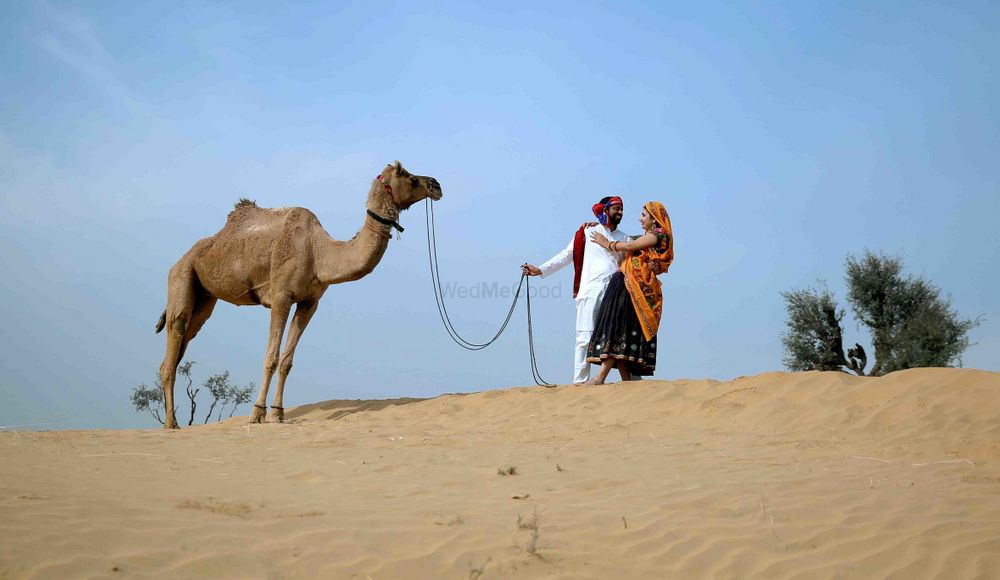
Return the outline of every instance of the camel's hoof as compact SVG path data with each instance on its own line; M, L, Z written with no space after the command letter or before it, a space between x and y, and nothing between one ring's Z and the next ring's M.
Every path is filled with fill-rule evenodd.
M284 414L283 410L272 409L269 413L268 418L268 422L277 423L284 423Z
M265 418L265 409L255 406L254 406L250 416L250 423L262 423Z

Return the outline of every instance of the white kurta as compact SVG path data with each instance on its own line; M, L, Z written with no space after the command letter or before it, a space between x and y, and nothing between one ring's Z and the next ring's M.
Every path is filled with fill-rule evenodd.
M619 268L623 255L619 252L611 252L590 239L591 231L597 231L612 241L628 241L630 237L617 229L613 231L601 224L587 229L584 233L586 245L582 267L580 286L576 299L576 341L573 382L579 384L590 379L590 364L586 362L586 353L596 322L596 316L602 299L610 278ZM573 263L573 239L566 248L539 267L544 278Z

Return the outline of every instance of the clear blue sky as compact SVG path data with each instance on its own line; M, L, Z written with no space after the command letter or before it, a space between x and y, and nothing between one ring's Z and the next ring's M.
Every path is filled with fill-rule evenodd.
M167 269L197 240L217 232L236 199L249 196L264 206L303 206L313 210L333 237L349 239L362 223L365 194L374 175L393 159L441 182L445 197L436 205L442 277L452 285L516 284L522 261L542 262L563 247L598 197L619 193L625 200L624 231L637 232L640 203L655 198L669 207L676 235L676 261L666 278L658 378L703 377L726 379L781 368L782 291L826 279L845 307L842 274L845 255L869 248L903 255L908 271L936 282L965 316L985 315L964 365L1000 371L1000 42L1000 4L971 2L602 3L403 3L5 2L0 9L0 340L0 424L58 428L153 426L129 407L128 392L141 381L151 385L165 342L152 328L164 306ZM431 292L421 204L403 215L403 240L394 241L373 275L329 289L299 348L284 402L287 406L328 399L418 396L530 384L523 302L506 334L494 348L471 354L453 345L441 327ZM199 381L226 368L238 383L259 382L269 310L221 305L188 351ZM562 295L534 301L540 369L549 381L570 379L574 313L569 270L540 283ZM453 298L448 303L459 329L474 340L491 336L509 304L504 298ZM849 317L846 339L865 341Z

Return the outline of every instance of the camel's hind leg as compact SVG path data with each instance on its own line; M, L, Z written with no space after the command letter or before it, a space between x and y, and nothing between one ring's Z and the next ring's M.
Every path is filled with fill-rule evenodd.
M181 344L179 353L177 357L178 364L182 361L185 353L188 346L211 315L217 302L217 298L205 294L197 295L196 303L191 316L191 321L187 326L187 330L184 338ZM193 412L189 414L189 426L193 423L194 418Z
M164 421L164 429L177 429L178 425L175 418L173 392L176 370L182 349L183 339L180 332L168 327L167 332L165 357L160 369L160 374L164 395L165 420Z
M188 345L211 315L218 299L206 293L195 278L193 270L185 265L183 261L172 268L168 278L168 299L164 319L166 334L166 353L160 368L160 376L164 391L165 420L164 429L178 429L175 413L174 392L177 365L181 362Z
M188 326L187 332L184 339L178 359L178 363L182 360L187 347L191 340L193 340L205 323L211 316L217 303L218 299L213 296L202 294L197 296L196 303L191 316L191 321Z
M286 380L293 364L293 359L296 347L301 336L318 306L318 299L305 302L301 302L297 306L289 328L288 338L278 366L278 381L271 412L269 414L268 420L274 422L284 422L283 393Z
M177 367L186 347L185 338L188 332L196 302L196 294L194 285L193 272L180 263L172 268L168 278L168 298L165 319L166 341L166 352L160 368L160 377L164 392L165 419L164 429L177 429L178 425L175 417L174 388Z

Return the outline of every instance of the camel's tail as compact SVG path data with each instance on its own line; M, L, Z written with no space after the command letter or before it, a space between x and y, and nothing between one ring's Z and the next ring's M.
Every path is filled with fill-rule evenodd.
M160 316L158 321L155 327L155 332L158 333L162 331L165 326L166 318L166 308Z

